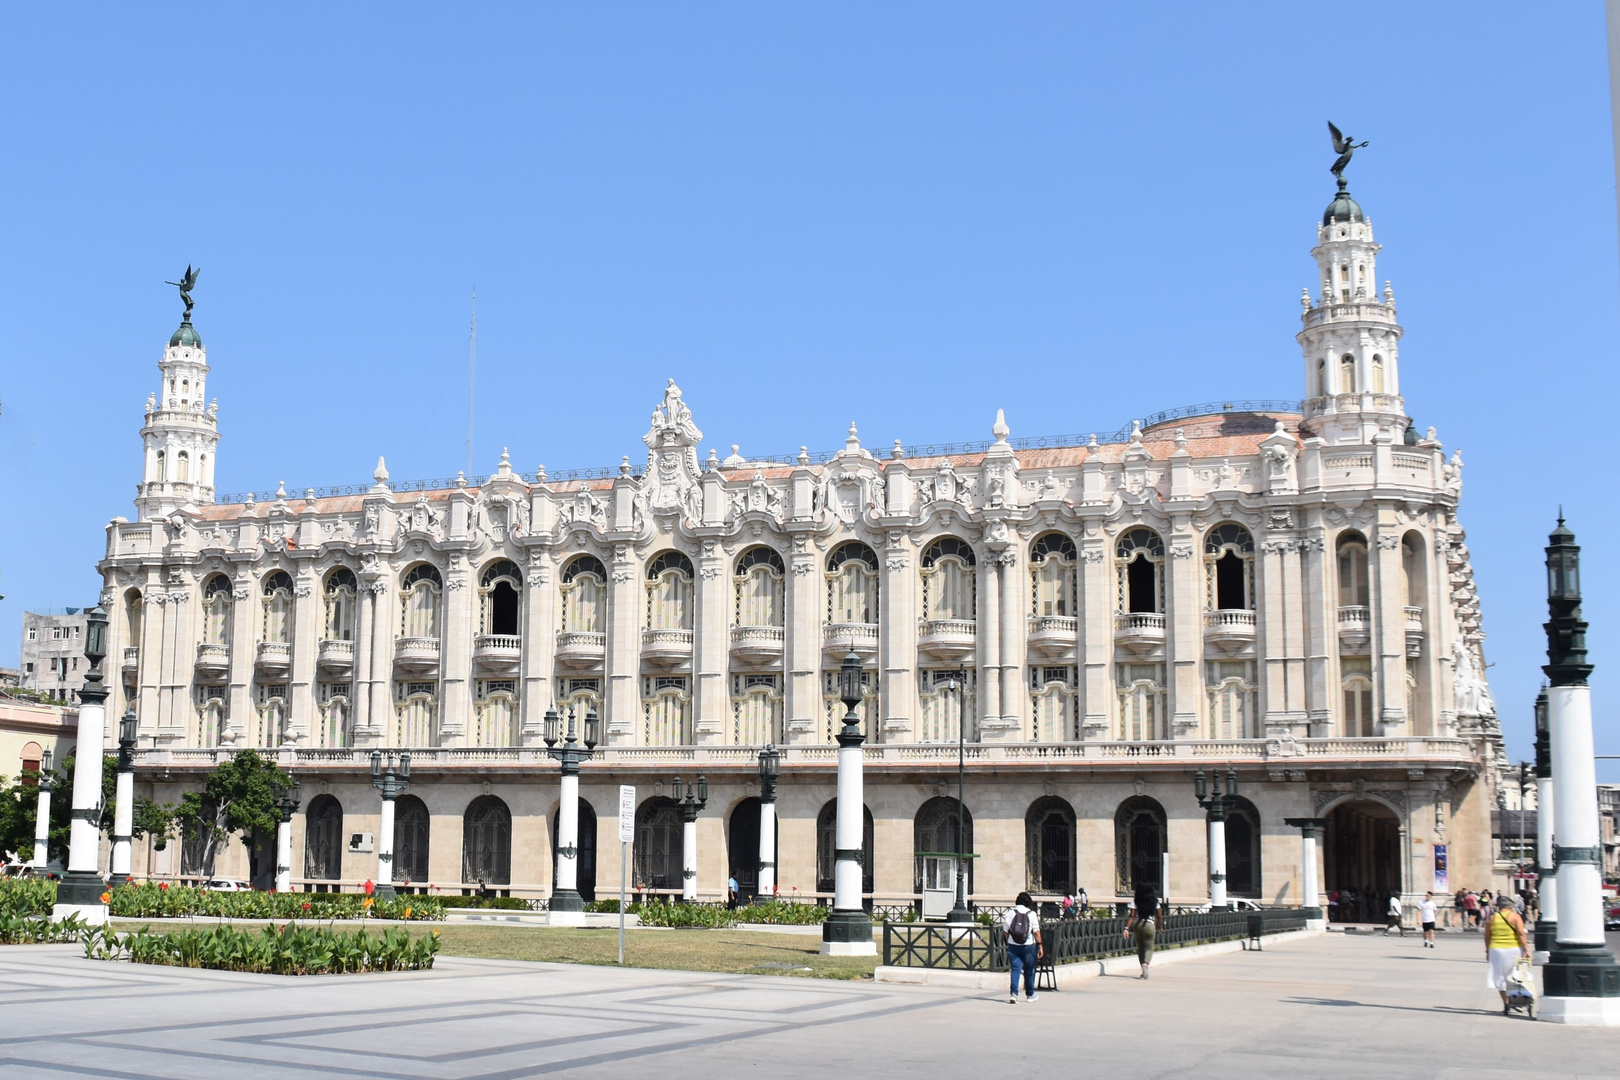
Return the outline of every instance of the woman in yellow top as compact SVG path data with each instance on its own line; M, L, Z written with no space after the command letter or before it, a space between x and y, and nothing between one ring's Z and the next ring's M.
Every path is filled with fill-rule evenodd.
M1507 982L1520 956L1528 958L1531 954L1527 941L1524 924L1514 907L1510 897L1504 894L1496 897L1494 911L1488 919L1484 934L1487 964L1487 986L1500 992L1505 1016L1508 1014Z

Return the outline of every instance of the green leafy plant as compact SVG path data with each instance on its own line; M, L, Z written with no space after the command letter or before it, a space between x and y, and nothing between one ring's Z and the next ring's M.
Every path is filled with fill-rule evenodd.
M443 919L444 905L439 898L419 896L399 896L391 900L371 898L358 893L272 893L253 891L223 892L149 882L138 885L119 886L110 891L110 912L118 918L176 918L200 915L225 918L293 920L353 919L366 918L437 921Z
M0 917L19 917L48 916L54 907L56 896L56 882L38 878L2 878L0 882Z
M831 909L819 905L794 903L780 900L767 900L736 909L735 913L741 922L780 925L818 925L826 921Z
M76 914L54 923L42 916L30 916L26 917L0 914L0 945L72 942L86 927Z
M431 899L446 908L511 910L534 911L534 906L530 901L517 897L440 896Z
M687 928L725 928L735 926L741 921L737 912L718 905L679 903L649 903L635 905L630 909L641 917L642 925L664 927Z
M283 975L334 974L386 971L426 970L432 967L440 945L437 931L415 939L401 928L388 928L375 936L363 930L351 933L318 926L299 926L291 923L253 931L222 925L207 930L185 929L169 933L152 933L149 927L121 934L104 927L80 928L79 937L88 959L125 960L138 963Z

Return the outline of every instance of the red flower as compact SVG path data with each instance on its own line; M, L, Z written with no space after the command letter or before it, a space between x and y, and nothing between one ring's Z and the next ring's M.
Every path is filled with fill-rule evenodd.
M170 885L166 882L160 882L158 886L160 890L167 891Z
M302 909L307 910L311 908L311 903L306 901L302 903Z

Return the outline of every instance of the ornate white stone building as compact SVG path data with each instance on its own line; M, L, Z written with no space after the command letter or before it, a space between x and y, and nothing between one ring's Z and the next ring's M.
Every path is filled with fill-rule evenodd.
M411 747L414 782L398 813L399 878L457 891L484 878L524 896L549 893L558 775L540 740L546 709L600 712L605 742L582 776L582 891L591 892L595 840L611 848L618 784L636 783L643 808L634 861L640 883L678 888L680 823L663 791L671 776L704 772L714 792L700 821L699 892L718 896L729 871L752 881L758 828L754 754L766 742L784 747L778 879L783 892L829 892L837 665L852 648L865 664L870 889L881 902L911 900L922 884L916 852L954 850L957 738L965 739L974 895L984 900L1084 886L1099 898L1168 863L1173 900L1206 896L1204 819L1193 798L1194 770L1235 767L1244 800L1227 825L1233 893L1298 903L1301 842L1284 818L1327 817L1323 886L1368 893L1493 884L1489 822L1500 742L1481 652L1480 610L1458 513L1462 459L1411 426L1401 392L1400 329L1389 284L1378 295L1373 227L1342 185L1316 229L1317 296L1301 296L1303 402L1227 403L1161 413L1111 436L1015 440L999 412L987 443L941 447L864 447L853 424L837 453L766 459L702 452L702 434L673 379L650 417L644 460L601 471L520 473L505 457L490 477L394 485L380 459L371 487L216 496L217 406L205 405L206 349L188 320L169 341L146 412L136 517L112 520L102 570L122 676L111 709L138 709L143 776L163 799L239 747L264 749L301 775L307 800L294 825L300 885L353 884L375 873L375 857L348 839L376 827L378 804L365 773L372 747ZM268 858L237 870L267 877Z

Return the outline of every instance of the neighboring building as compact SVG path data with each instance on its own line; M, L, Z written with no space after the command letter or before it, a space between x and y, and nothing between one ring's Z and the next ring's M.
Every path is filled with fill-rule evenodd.
M1598 784L1598 794L1604 882L1614 884L1620 884L1620 784Z
M40 692L60 702L76 702L76 690L82 686L88 667L83 654L86 619L82 608L70 608L40 612L24 612L20 662L20 688Z
M26 770L39 770L45 749L51 751L53 764L58 768L77 742L78 708L35 702L0 692L0 785L13 781Z
M137 707L143 780L169 802L223 756L262 747L301 775L307 800L294 822L295 877L310 888L362 881L377 870L371 849L344 841L376 830L378 800L366 772L372 747L412 748L411 788L396 809L398 877L457 891L482 880L528 896L549 893L558 773L540 740L547 708L602 715L606 742L581 779L581 891L593 895L596 850L612 851L619 784L638 788L635 883L664 891L680 887L681 818L666 793L672 777L707 776L712 796L699 821L699 893L719 897L730 872L748 889L757 869L756 750L768 742L785 747L779 808L779 888L805 897L831 892L837 666L852 649L864 665L869 891L881 902L914 900L925 872L915 852L957 850L957 739L965 738L973 897L1003 902L1023 888L1047 897L1084 884L1094 898L1128 893L1169 859L1168 895L1179 903L1207 897L1205 820L1193 797L1195 770L1235 768L1244 798L1227 823L1229 890L1275 903L1299 900L1301 839L1284 818L1325 816L1324 887L1369 895L1501 886L1491 829L1504 755L1482 651L1481 613L1458 511L1463 463L1409 421L1401 391L1395 300L1387 282L1379 298L1371 222L1342 186L1314 231L1319 297L1301 297L1302 402L1235 402L1168 411L1103 437L1015 440L999 413L987 443L867 449L852 425L841 451L774 458L700 456L701 431L672 380L652 415L644 466L520 475L504 456L492 477L392 486L380 461L369 488L215 496L216 406L203 406L207 353L188 319L163 351L161 393L147 400L136 518L108 525L103 603L112 614L113 714ZM267 877L272 859L236 851L226 871ZM988 376L981 393L1034 392L1019 376Z
M13 688L20 686L20 669L4 668L0 668L0 689Z

